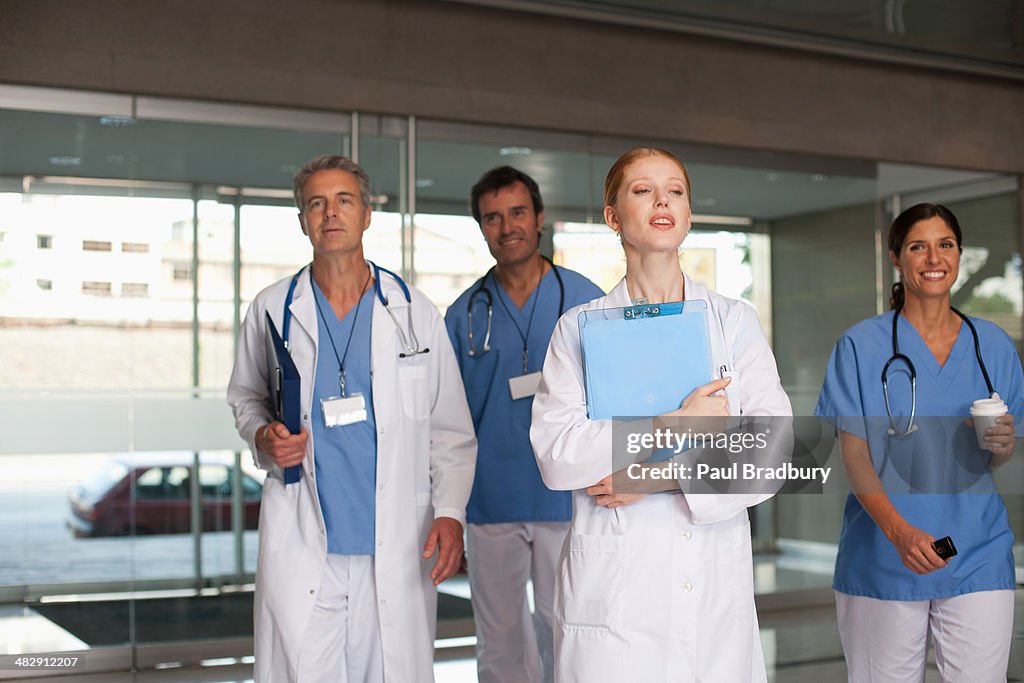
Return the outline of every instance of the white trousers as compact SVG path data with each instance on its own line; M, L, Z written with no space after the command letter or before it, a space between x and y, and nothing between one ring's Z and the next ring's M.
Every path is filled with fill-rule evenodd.
M314 608L305 632L299 660L299 683L383 683L383 660L376 597L373 556L328 554Z
M553 635L553 596L558 558L569 527L569 522L522 522L478 525L468 524L468 563L477 640L477 663L479 683L552 683L554 674ZM531 617L526 587L528 580L532 580L535 609Z
M925 679L925 668L929 636L934 640L936 663L943 683L993 683L1006 681L1013 626L1014 594L1013 590L994 590L970 593L948 598L917 601L881 600L836 592L837 615L840 635L851 683L922 683Z

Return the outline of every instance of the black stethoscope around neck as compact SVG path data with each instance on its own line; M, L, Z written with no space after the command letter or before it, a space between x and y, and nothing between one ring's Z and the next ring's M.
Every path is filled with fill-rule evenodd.
M468 355L472 357L478 357L491 350L489 342L491 334L493 311L493 296L490 290L485 286L489 276L493 278L493 265L481 279L479 284L470 295L467 305L468 338L469 344ZM473 332L473 306L478 296L483 296L485 302L487 316L483 346L476 350ZM551 265L552 270L558 283L559 291L559 299L558 318L564 313L564 304L565 292L563 280L557 268L550 259L542 255L542 259ZM539 297L539 284L537 294Z
M902 310L902 306L894 310L892 325L892 346L893 354L884 365L881 376L885 406L890 423L888 434L892 436L903 436L913 432L918 428L914 423L916 412L916 367L909 357L899 351L898 336L898 321ZM902 361L909 371L911 384L911 410L907 429L903 432L897 428L890 404L888 389L888 373L891 366L898 361ZM965 314L955 308L951 307L952 311L957 314L970 329L973 339L976 358L990 396L996 393L992 383L982 356L978 334L974 325Z
M413 322L410 290L402 278L394 272L379 266L371 261L367 261L373 272L374 286L377 297L394 323L405 351L399 353L400 359L429 352L430 348L421 348L413 326ZM381 272L390 276L399 286L407 304L407 327L408 335L403 329L394 313L391 309L388 298L384 295L381 284ZM292 314L290 307L299 278L307 266L303 266L292 278L284 304L282 339L286 348L288 348L289 331ZM309 264L310 272L312 264Z

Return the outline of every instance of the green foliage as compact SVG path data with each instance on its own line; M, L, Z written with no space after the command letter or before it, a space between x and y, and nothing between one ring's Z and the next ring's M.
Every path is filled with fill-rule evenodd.
M989 295L974 295L963 307L964 312L973 315L987 315L1005 313L1011 314L1015 312L1013 302L1008 298L999 292Z

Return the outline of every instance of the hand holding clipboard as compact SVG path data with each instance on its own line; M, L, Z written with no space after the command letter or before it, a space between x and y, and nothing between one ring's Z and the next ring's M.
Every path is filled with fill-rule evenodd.
M270 373L270 392L273 399L276 420L257 431L255 440L258 448L267 453L284 469L284 484L297 483L301 477L301 463L304 458L308 433L302 429L300 417L301 409L300 376L287 348L270 316L266 313L268 340L267 354Z

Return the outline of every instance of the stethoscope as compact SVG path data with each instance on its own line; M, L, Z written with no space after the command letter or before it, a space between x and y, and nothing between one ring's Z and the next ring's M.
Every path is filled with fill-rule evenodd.
M491 350L489 342L491 334L493 311L493 295L486 285L487 277L493 277L494 266L492 266L480 281L479 285L470 295L467 305L469 356L476 357L484 354ZM483 296L485 301L487 317L483 347L479 351L475 347L473 331L473 307L477 296ZM564 311L564 283L558 270L549 258L541 256L545 261L549 263L558 283L559 291L559 301L558 316L560 317Z
M429 352L429 348L421 348L414 330L411 301L411 293L403 279L397 274L372 262L368 261L373 270L374 280L374 286L377 297L392 320L398 332L405 351L399 353L399 359ZM399 322L397 318L390 308L388 299L382 291L380 273L382 272L391 276L401 289L407 304L407 321L408 337ZM300 276L306 268L305 266L292 277L284 304L283 326L282 337L285 347L288 348L289 331L291 316L290 307L296 286Z
M903 436L913 432L918 428L914 423L916 411L916 368L910 358L899 351L897 330L901 307L894 311L892 326L892 344L893 354L884 365L881 376L885 404L891 427L887 431L890 436ZM910 417L906 431L900 431L897 427L890 405L888 389L887 377L890 366L897 361L903 361L909 370L912 394L912 401ZM995 392L981 354L979 338L975 327L968 317L955 308L951 307L954 313L958 315L969 328L973 337L975 351L977 360L986 384L990 397Z

